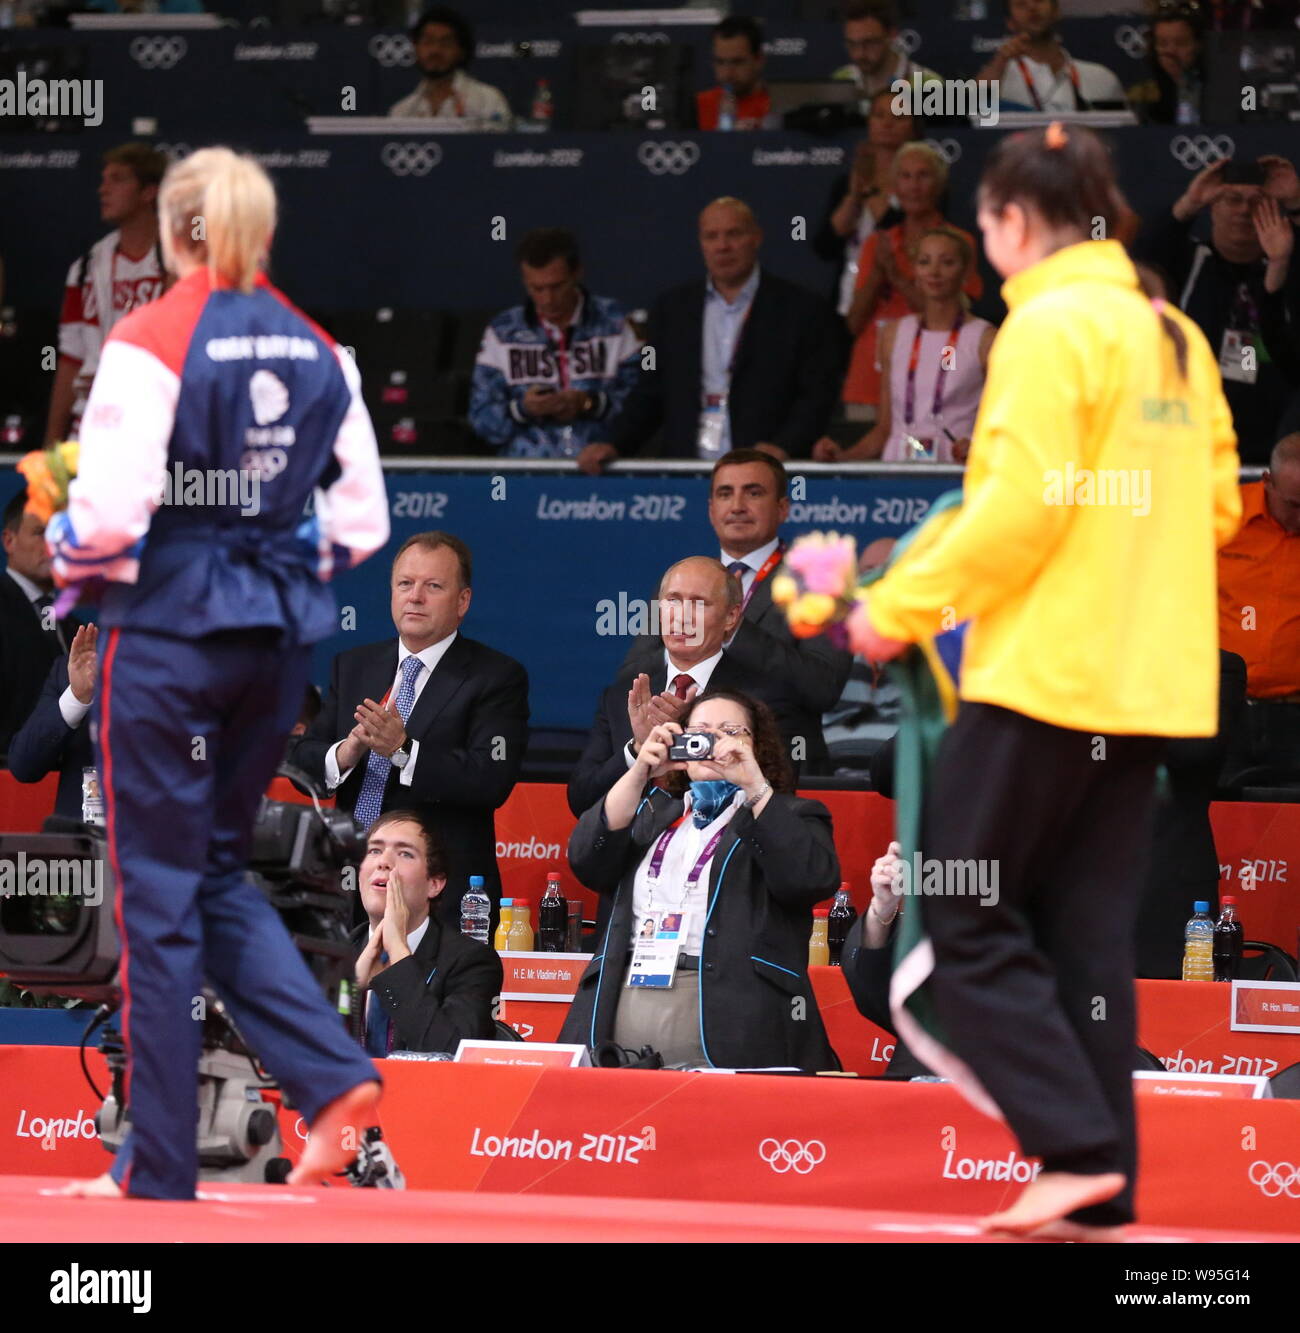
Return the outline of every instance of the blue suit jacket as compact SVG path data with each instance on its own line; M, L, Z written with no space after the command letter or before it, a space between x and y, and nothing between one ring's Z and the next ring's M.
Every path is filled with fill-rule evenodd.
M12 739L8 753L8 765L15 778L24 783L37 783L52 771L60 774L54 813L80 819L82 810L82 769L95 763L89 714L77 729L69 728L59 709L59 699L69 683L67 659L61 654L50 668L34 710Z

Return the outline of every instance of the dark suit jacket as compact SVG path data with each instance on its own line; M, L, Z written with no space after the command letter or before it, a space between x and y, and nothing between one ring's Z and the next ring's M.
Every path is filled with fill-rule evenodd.
M40 618L23 590L5 571L0 570L0 754L7 751L14 735L26 720L35 706L51 666L64 653L55 635L42 629ZM70 645L76 626L70 620L65 634Z
M385 968L375 979L372 989L393 1025L393 1050L454 1052L461 1039L491 1039L494 1035L493 1005L502 988L503 968L496 951L444 925L431 915L427 930L413 954ZM350 936L359 954L368 941L368 924L362 924Z
M864 918L860 915L850 928L842 953L842 969L853 1000L860 1013L879 1027L895 1036L895 1048L887 1069L887 1076L902 1079L931 1074L930 1070L920 1063L894 1032L894 1024L889 1003L889 993L893 967L893 944L895 927L891 926L886 945L876 950L862 945Z
M824 433L841 390L847 357L847 338L841 321L825 300L764 270L737 345L729 401L732 448L748 448L762 442L774 443L793 457L809 457L813 443ZM642 370L637 383L612 424L608 438L622 453L664 457L695 457L701 402L702 338L706 284L703 278L671 290L657 300L650 313L645 341L656 350L656 368ZM656 432L662 432L657 448L648 447Z
M840 875L828 811L821 803L775 793L757 820L743 807L730 820L709 866L709 908L699 970L702 1041L711 1064L724 1068L795 1066L809 1071L840 1068L827 1037L806 970L813 905L833 895ZM582 976L559 1040L594 1046L612 1037L630 951L635 871L658 837L683 811L683 801L655 788L626 829L610 831L599 802L583 815L569 841L569 861L582 884L612 901L610 920L597 954Z
M633 736L627 708L627 696L633 677L642 671L649 675L651 691L661 694L668 684L662 644L658 639L649 639L644 658L631 654L613 683L603 693L595 715L589 739L567 786L568 802L573 815L580 816L607 793L627 769L623 750ZM771 705L787 745L798 732L785 685L776 674L741 664L750 658L727 648L711 675L708 688L746 693ZM747 633L757 633L747 624L736 634L733 645Z
M427 813L439 834L448 862L448 882L435 913L444 923L458 925L460 899L471 875L481 874L495 908L501 892L495 857L495 810L506 801L517 779L528 735L528 680L524 668L513 659L459 633L419 695L405 729L419 744L411 786L402 785L398 768L390 769L381 809L415 808ZM324 786L326 752L353 729L355 708L366 698L381 700L397 672L397 638L340 653L332 663L330 683L320 713L306 733L291 746L287 759ZM336 791L337 806L351 813L361 790L367 764L359 762Z
M838 703L853 666L852 653L836 649L824 635L799 641L791 634L786 614L772 602L770 576L757 585L744 614L743 631L736 634L727 652L735 665L754 678L768 678L766 701L774 704L793 736L804 738L802 773L821 773L830 771L830 760L822 729L822 716ZM644 634L634 641L620 671L630 677L648 668L640 663L663 653L660 639Z
M60 773L54 813L79 820L82 812L82 770L95 764L89 714L77 728L69 728L59 709L59 699L69 684L67 658L60 654L51 666L34 710L9 743L8 766L14 777L22 783L36 783L52 772Z

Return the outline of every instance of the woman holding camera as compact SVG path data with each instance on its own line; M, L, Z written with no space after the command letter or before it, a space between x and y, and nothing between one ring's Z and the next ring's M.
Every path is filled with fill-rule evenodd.
M609 1039L634 1051L650 1045L668 1066L837 1068L806 973L813 905L833 895L841 877L828 812L821 803L794 796L791 771L773 716L767 706L738 693L716 691L697 697L682 722L657 726L642 745L631 769L580 819L568 845L571 868L584 885L613 899L609 925L597 953L582 979L560 1039L594 1047ZM659 974L648 959L649 941L637 941L646 918L682 915L676 950L658 933ZM669 757L699 749L694 759ZM677 956L662 967L666 947Z

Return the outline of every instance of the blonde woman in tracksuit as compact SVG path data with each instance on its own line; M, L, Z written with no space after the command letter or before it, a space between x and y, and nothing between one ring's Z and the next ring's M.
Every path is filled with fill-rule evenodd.
M1165 737L1211 737L1217 730L1216 549L1234 533L1240 518L1236 442L1216 360L1198 329L1179 312L1147 299L1121 243L1108 239L1125 211L1104 146L1088 131L1056 125L1004 140L990 158L979 192L979 220L989 261L1002 275L1009 314L995 342L971 449L962 510L933 546L882 580L853 624L856 649L882 661L922 637L967 621L958 716L944 738L925 808L922 854L941 861L977 858L998 867L999 900L954 896L917 899L934 946L934 1005L954 1051L1001 1109L1025 1152L1043 1157L1043 1171L1011 1207L984 1222L989 1229L1069 1239L1108 1239L1133 1216L1136 1146L1131 1077L1135 1045L1134 922L1148 846L1155 774Z

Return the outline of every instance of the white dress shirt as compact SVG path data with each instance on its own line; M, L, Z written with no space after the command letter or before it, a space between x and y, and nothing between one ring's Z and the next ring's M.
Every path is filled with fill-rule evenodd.
M751 305L759 285L760 268L756 266L734 299L728 302L715 287L711 277L706 283L702 332L701 395L729 397L731 373L740 337ZM728 410L723 412L720 452L725 453L730 450L730 415Z
M634 884L632 936L633 943L646 915L652 912L687 911L691 913L688 929L681 951L697 957L701 951L707 913L710 873L716 850L701 869L699 878L693 889L687 886L687 877L707 843L735 814L745 799L743 789L736 792L731 803L710 823L703 828L697 828L691 815L693 793L688 790L685 799L685 816L668 845L657 880L651 881L649 872L655 844L648 848L636 872Z
M499 90L466 74L464 70L457 70L452 77L451 95L442 103L436 116L427 97L423 79L415 91L392 106L387 114L391 117L408 118L430 118L436 120L453 120L460 119L480 122L483 127L503 131L511 129L513 120L508 102Z
M417 928L407 935L407 947L413 955L427 931L430 917L426 914L425 918ZM377 927L371 923L368 934L368 942L373 939Z
M1025 56L1021 59L1033 85L1033 92L1027 84L1019 63L1015 59L1008 63L1001 77L999 91L1001 101L1035 109L1034 92L1038 94L1040 109L1071 111L1080 109L1071 77L1071 67L1076 72L1083 100L1094 107L1099 102L1124 104L1126 100L1124 90L1117 76L1107 68L1094 62L1073 60L1068 57L1058 72L1053 72L1049 64Z
M689 675L697 686L697 697L707 690L709 681L723 655L721 648L717 653L692 667L686 668L675 665L666 649L664 655L667 671L665 689L672 692L675 678L681 674ZM636 758L632 750L633 741L631 740L624 746L624 756L628 769L632 767Z
M457 637L457 631L453 631L449 636L416 654L426 668L416 676L412 710L436 667ZM336 756L341 740L330 747L325 760L325 775L328 788L332 791L346 780L352 769L340 772ZM411 786L418 758L419 742L410 738L410 758L399 772L401 785ZM397 671L388 691L389 700L395 700L402 681L402 662L412 654L399 639Z

